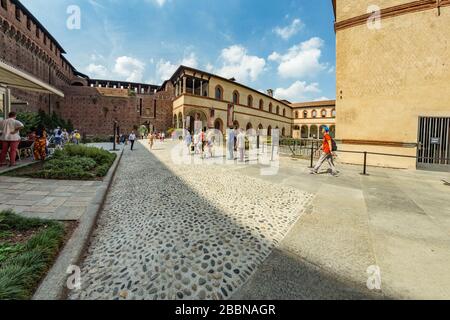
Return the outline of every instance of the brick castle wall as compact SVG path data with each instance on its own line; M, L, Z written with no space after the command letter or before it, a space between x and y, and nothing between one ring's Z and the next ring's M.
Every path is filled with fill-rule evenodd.
M128 96L127 89L123 90L125 94L117 96L109 95L94 88L86 86L75 86L71 84L78 83L87 84L87 81L76 76L73 68L63 56L58 45L40 30L38 39L36 29L40 29L33 21L27 22L27 17L22 13L20 21L16 19L15 6L11 1L7 0L8 11L0 7L0 59L13 66L32 75L64 92L64 98L53 95L15 89L11 90L11 95L29 104L17 106L15 111L30 111L35 112L41 109L48 113L55 112L66 120L70 119L76 128L86 135L104 135L111 134L114 119L118 121L124 133L131 131L134 126L146 125L151 126L158 131L163 131L171 126L172 102L174 94L172 86L168 85L165 91L158 92L154 94L141 94L134 96Z

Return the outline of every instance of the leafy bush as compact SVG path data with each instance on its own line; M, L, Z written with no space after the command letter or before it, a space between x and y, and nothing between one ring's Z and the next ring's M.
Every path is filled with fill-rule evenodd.
M111 165L114 161L115 155L105 150L93 147L89 147L81 145L67 145L63 150L55 154L55 159L61 156L74 157L84 157L93 159L96 163L98 167L104 164L108 164Z
M80 180L91 180L100 177L104 177L108 172L117 155L98 148L81 145L68 145L62 150L57 150L50 159L45 162L43 166L39 163L31 166L18 169L5 173L10 176L39 178L46 179L57 179Z

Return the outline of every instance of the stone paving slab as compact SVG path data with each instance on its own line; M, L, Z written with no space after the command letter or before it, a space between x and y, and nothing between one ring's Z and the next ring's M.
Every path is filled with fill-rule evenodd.
M234 298L264 299L269 296L282 298L281 293L289 298L298 294L298 298L315 299L318 292L323 298L340 299L354 298L354 290L361 293L358 298L429 299L450 299L450 274L446 270L450 264L450 188L444 185L441 179L450 179L447 173L369 168L370 176L361 176L359 166L337 165L341 173L337 179L326 174L317 176L308 174L309 161L293 161L288 158L282 158L278 181L271 179L276 184L287 184L300 190L307 190L315 194L312 211L300 220L282 242L277 253L271 255L258 272ZM306 274L317 281L315 291L303 286L282 288L284 280L270 272L263 271L274 265L285 263L290 253L299 259L298 268L308 262L319 268ZM381 292L370 292L366 286L368 276L366 268L371 265L379 267L381 272ZM285 278L303 276L291 268L279 266L286 274ZM338 280L334 289L339 295L328 293L330 278ZM240 174L252 176L257 171L245 169ZM344 293L338 285L348 289ZM301 278L306 284L310 280ZM270 295L272 287L274 294Z
M73 181L53 180L7 177L0 176L0 210L12 210L23 216L57 220L78 220L84 213L97 190L102 185L102 181Z

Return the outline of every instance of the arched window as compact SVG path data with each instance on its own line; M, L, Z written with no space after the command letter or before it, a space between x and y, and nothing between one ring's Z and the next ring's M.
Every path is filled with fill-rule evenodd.
M216 87L215 92L215 96L216 100L223 100L223 88L219 85L217 86Z
M286 111L287 110L283 109L283 117L286 117Z
M280 113L280 108L278 105L276 108L276 114L279 115Z
M295 118L299 118L299 114L297 110L295 113Z
M239 103L239 93L236 91L234 91L233 94L233 103L236 105L240 104Z
M253 98L250 94L248 97L248 107L251 108L253 107Z
M310 138L312 138L317 139L319 134L319 131L317 126L316 125L312 125L310 128Z
M308 112L305 110L303 113L303 118L306 118L304 119L308 118Z
M313 118L317 118L317 111L315 110L312 111L312 116Z
M282 136L285 137L286 135L286 130L283 126L282 131Z
M334 140L336 133L336 129L335 125L332 125L330 128L330 135Z
M306 139L309 137L309 129L307 125L303 125L301 128L301 138Z
M259 109L262 110L264 109L264 101L261 99L260 98L259 105Z
M272 113L273 111L273 106L271 102L269 105L269 112Z
M336 109L333 109L331 113L333 118L337 117L336 116Z
M327 115L327 112L324 108L321 112L322 119L323 117L324 119Z
M268 130L267 134L270 138L272 135L272 127L270 126L268 126L268 127L267 131Z

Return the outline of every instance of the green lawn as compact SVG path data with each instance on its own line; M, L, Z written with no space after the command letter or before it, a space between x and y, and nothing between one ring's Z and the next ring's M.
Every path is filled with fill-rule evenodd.
M24 218L17 215L9 211L2 211L0 214L0 300L22 300L31 298L38 284L52 264L64 241L65 235L65 228L62 223L44 220Z
M20 177L40 178L47 179L80 180L92 180L99 179L105 176L114 162L116 154L98 148L81 145L68 145L62 150L56 151L51 158L44 162L40 162L5 173L4 175Z

